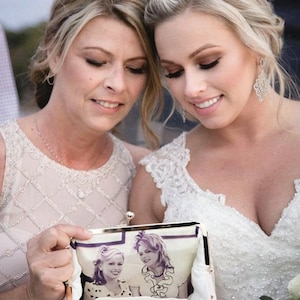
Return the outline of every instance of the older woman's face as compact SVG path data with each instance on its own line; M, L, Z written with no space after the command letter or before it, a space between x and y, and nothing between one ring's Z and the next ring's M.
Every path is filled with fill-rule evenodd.
M140 245L139 250L138 248L138 253L142 262L147 266L153 266L157 263L158 259L158 255L159 255L157 251L156 252L151 250L151 249L144 245Z
M109 130L122 120L129 111L144 89L147 78L147 58L140 41L135 31L120 21L109 17L97 17L89 22L74 40L67 54L64 62L58 73L56 74L51 101L56 101L65 114L69 114L74 123L82 121L85 127L98 132ZM53 60L51 65L55 66L55 60Z

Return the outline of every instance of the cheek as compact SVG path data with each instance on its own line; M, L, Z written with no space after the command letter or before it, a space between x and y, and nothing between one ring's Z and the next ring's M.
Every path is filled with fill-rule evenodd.
M140 95L141 95L144 90L146 86L147 78L145 77L146 78L141 78L135 79L137 78L130 79L127 83L127 87L130 94L132 100L136 101Z
M180 101L181 98L184 97L184 82L183 78L178 78L175 80L166 80L167 86L171 94L176 100Z
M69 59L65 61L65 62L62 69L62 74L66 82L67 80L69 84L72 85L76 86L76 88L81 88L93 83L95 81L95 77L93 74L93 70L90 68L84 63L75 59L72 62L71 59Z
M220 72L219 76L216 76L216 81L219 82L222 80L224 85L230 87L235 91L239 91L245 93L251 90L255 80L256 72L256 63L251 57L245 56L241 56L241 57L234 59L224 68L228 72ZM221 73L223 76L220 78Z

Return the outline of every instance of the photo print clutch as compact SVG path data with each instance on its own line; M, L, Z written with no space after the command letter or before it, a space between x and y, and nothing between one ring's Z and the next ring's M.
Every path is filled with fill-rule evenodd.
M209 254L207 232L201 224L196 222L163 223L155 224L106 228L92 230L93 234L91 239L84 241L72 239L71 246L73 254L74 272L72 277L68 284L68 299L77 300L81 299L86 300L119 298L123 300L135 297L142 299L161 298L178 299L176 298L198 300L199 293L193 297L193 288L191 284L191 274L193 263L196 258L200 261L201 268L196 270L196 277L201 281L201 289L209 290L213 284L213 270ZM209 294L206 299L212 299ZM202 295L200 299L206 300Z

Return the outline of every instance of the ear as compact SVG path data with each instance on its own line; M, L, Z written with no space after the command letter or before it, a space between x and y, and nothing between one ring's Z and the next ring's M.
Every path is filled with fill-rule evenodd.
M57 56L53 56L53 54L49 51L48 50L47 55L49 61L49 65L50 71L53 75L53 76L57 73L59 65L59 57Z
M261 61L264 60L264 55L260 53L256 53L255 55L256 61L256 65L259 66L261 65Z

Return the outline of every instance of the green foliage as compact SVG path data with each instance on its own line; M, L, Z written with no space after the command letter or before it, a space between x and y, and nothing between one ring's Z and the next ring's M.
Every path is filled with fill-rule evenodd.
M31 90L32 86L30 82L28 70L29 70L30 60L34 53L44 32L45 23L41 23L36 26L26 28L22 30L16 32L12 31L6 31L6 35L12 63L13 70L20 99L22 100L24 94Z

